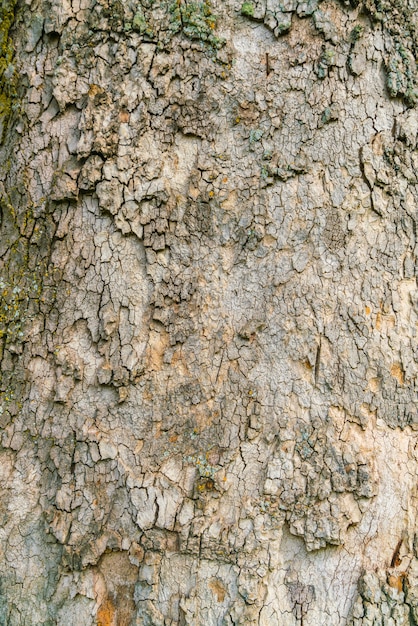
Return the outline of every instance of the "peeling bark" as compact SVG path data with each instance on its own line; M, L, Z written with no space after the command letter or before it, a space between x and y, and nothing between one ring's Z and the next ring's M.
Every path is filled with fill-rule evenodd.
M1 440L0 623L5 625L150 626L221 624L308 626L331 624L357 626L418 624L417 453L417 347L416 223L418 152L416 0L317 1L169 2L29 0L16 6L3 0L0 36L0 416Z

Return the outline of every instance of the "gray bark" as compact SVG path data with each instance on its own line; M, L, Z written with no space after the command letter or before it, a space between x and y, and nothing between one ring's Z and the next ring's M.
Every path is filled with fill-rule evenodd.
M17 4L3 0L0 33L0 358L0 623L9 626L247 625L274 626L390 626L418 624L417 445L417 156L417 0L355 2L278 0L192 2L95 0L29 0Z

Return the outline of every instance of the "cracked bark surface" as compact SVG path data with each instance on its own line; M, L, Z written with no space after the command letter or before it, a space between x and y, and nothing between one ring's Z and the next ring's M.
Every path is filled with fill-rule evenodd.
M418 624L417 441L417 348L418 308L416 230L418 149L416 0L351 2L323 1L187 2L96 0L35 0L15 3L2 0L0 39L0 346L1 368L0 391L0 623L7 625L159 626L208 624L392 626Z

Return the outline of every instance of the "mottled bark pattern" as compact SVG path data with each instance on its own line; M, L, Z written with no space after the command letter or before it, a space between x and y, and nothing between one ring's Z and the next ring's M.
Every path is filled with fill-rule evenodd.
M311 0L198 1L36 0L16 3L3 0L2 11L9 21L0 36L0 196L0 424L1 428L0 623L9 626L187 626L207 625L314 626L318 625L387 626L418 624L417 446L417 189L418 153L416 0L367 0L363 3Z

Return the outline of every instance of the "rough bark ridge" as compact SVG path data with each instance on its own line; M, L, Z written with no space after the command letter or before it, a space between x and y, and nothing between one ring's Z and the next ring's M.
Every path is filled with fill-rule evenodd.
M0 40L1 228L0 328L1 386L0 623L7 625L287 625L349 624L353 626L418 624L417 446L417 172L416 0L367 0L363 5L311 0L202 1L38 0L2 0Z

